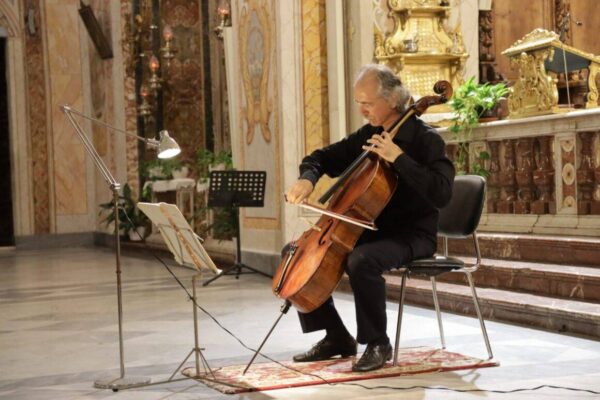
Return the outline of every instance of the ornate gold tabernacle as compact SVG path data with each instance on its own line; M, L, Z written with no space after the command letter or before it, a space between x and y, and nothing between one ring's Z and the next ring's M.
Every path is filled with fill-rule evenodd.
M449 17L450 9L447 1L439 0L388 0L389 15L394 20L394 30L386 35L377 29L375 35L375 56L379 63L389 66L397 74L412 93L418 95L425 95L430 94L432 88L437 81L442 80L450 81L454 87L458 87L462 82L462 74L467 56L459 28L454 32L447 32L442 23Z
M560 42L559 35L553 32L537 28L501 53L511 58L511 66L519 70L519 77L515 83L510 89L511 93L508 102L510 114L510 118L515 118L553 113L557 111L558 99L557 74L566 72L567 77L569 72L589 68L587 87L588 85L586 108L598 107L598 89L596 85L595 78L600 71L600 57L579 50Z

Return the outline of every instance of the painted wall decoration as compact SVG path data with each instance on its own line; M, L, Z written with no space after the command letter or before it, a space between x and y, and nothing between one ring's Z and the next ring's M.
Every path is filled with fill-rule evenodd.
M278 111L274 99L278 91L277 82L278 74L275 55L276 47L275 16L272 11L276 9L276 2L272 0L249 0L236 2L234 26L237 30L237 52L239 63L237 77L241 83L237 88L239 95L241 112L238 120L239 134L238 138L241 150L241 170L258 170L267 172L265 203L264 208L247 208L242 210L243 224L245 228L266 229L279 229L282 198L280 163L280 145Z
M272 98L268 96L268 81L270 77L270 71L272 44L271 20L265 7L267 2L255 0L250 0L246 7L242 7L239 19L239 26L238 35L240 46L241 74L246 104L242 110L242 114L246 121L248 128L246 135L246 143L251 145L256 130L258 129L267 143L271 141L271 131L269 125L269 117L273 110Z

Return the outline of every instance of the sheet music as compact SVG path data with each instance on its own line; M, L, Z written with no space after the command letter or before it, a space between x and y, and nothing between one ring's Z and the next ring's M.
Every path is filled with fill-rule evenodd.
M200 242L181 212L175 205L166 203L150 203L140 202L136 204L140 210L146 214L155 225L159 228L161 235L167 246L174 256L176 262L181 265L190 265L199 270L204 267L210 269L213 273L218 274L221 272L214 263Z

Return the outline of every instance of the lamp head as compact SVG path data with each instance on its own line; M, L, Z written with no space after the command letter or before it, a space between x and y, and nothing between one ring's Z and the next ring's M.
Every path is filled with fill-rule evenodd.
M179 154L181 150L179 146L174 139L169 136L168 131L164 130L159 132L160 139L158 144L157 157L163 159L171 158Z

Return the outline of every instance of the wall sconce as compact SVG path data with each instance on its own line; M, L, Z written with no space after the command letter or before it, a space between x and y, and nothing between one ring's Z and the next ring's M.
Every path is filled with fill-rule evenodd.
M231 26L231 21L230 17L231 13L231 8L229 0L219 0L217 8L217 14L219 18L220 23L214 30L218 38L223 39L223 28Z
M173 46L172 41L173 43L173 33L172 29L169 25L165 25L162 32L165 45L160 49L161 56L165 61L168 68L172 59L174 58L177 51Z
M152 114L156 104L156 100L167 79L168 68L177 51L174 42L174 31L168 24L164 26L160 35L158 35L160 17L156 14L151 0L139 0L136 16L127 18L126 32L131 51L127 66L127 75L136 77L139 87L138 98L139 102L138 109L138 115L144 117L144 121Z
M151 115L152 111L152 107L150 104L148 100L149 95L150 95L148 87L146 85L142 85L139 92L142 100L140 105L139 105L137 109L138 115L144 118L144 119Z
M162 84L162 80L158 74L160 67L160 63L158 59L155 55L151 55L149 62L149 69L151 74L148 82L149 86L155 93L161 89Z

